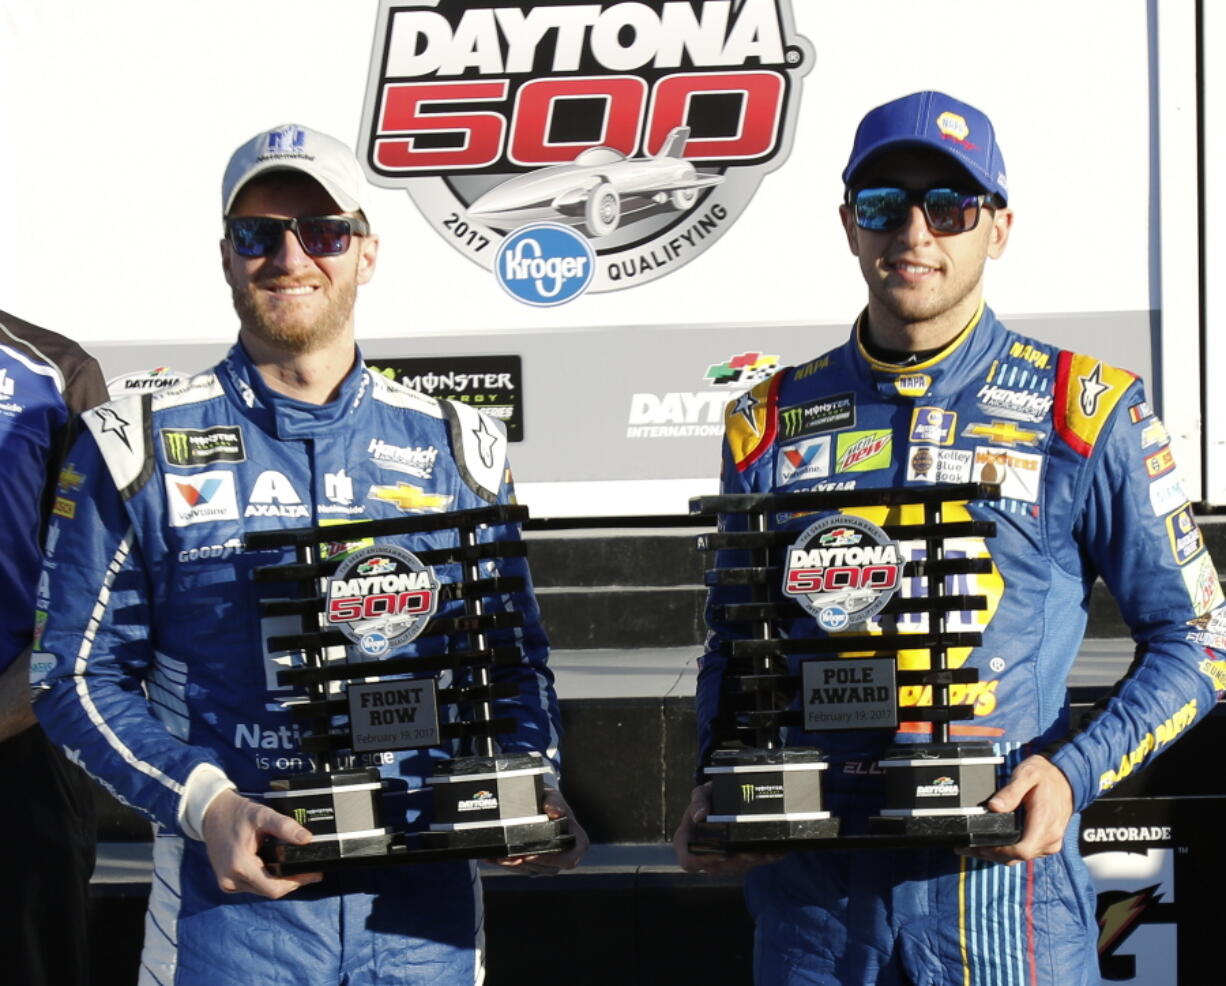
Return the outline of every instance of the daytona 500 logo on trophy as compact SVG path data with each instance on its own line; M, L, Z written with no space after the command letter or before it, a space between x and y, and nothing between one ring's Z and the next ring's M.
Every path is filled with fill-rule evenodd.
M482 0L381 0L364 109L359 156L373 184L405 189L439 235L468 258L493 272L510 295L530 305L560 304L584 293L628 288L664 276L698 256L729 229L746 207L764 176L786 162L792 146L802 79L815 63L811 43L795 33L790 0L600 0L593 2ZM531 235L538 228L561 227L572 241L551 243ZM501 251L504 239L517 235L529 245L519 251Z

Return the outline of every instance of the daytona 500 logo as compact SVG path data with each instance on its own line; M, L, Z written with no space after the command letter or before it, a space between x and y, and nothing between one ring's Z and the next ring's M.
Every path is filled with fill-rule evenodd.
M574 273L586 283L560 286L540 278L559 297L626 288L664 276L696 257L731 227L747 205L764 175L782 165L792 146L801 80L814 64L811 44L794 32L790 0L548 0L539 4L497 0L382 0L363 115L360 156L374 184L404 188L438 233L469 259L494 272L513 295L536 304L514 288L517 272L499 266L515 256L499 249L505 239L530 223L562 224L592 243L596 269ZM559 257L553 267L579 266L573 251Z

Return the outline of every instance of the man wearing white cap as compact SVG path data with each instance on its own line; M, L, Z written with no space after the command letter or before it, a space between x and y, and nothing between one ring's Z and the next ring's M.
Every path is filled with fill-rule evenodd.
M944 593L981 596L986 608L951 611L947 623L982 643L949 650L950 667L976 673L951 679L950 704L974 710L949 724L951 742L990 743L1003 761L995 794L969 811L1020 812L1021 839L1000 848L883 850L713 857L688 852L693 823L708 815L707 787L698 787L675 840L683 867L710 872L748 870L745 894L756 921L755 980L760 986L974 984L978 986L1074 986L1098 982L1093 890L1077 850L1078 812L1165 747L1212 708L1223 681L1226 615L1221 588L1175 472L1168 439L1134 373L1009 331L983 302L984 267L1004 253L1013 221L1004 161L992 124L980 110L941 92L913 93L869 111L858 128L845 171L841 223L868 289L868 302L844 345L759 385L727 412L722 487L728 493L866 490L998 482L1000 499L946 504L945 520L991 522L995 535L961 537L946 558L965 559L957 577L945 578ZM888 745L931 742L936 709L922 687L899 688L899 729L785 732L787 746L818 746L829 761L822 785L843 834L861 835L884 804L883 754ZM1127 674L1087 721L1073 726L1065 686L1086 626L1091 588L1100 576L1110 588L1137 642L1136 658ZM740 720L736 704L721 685L730 663L721 644L745 632L720 614L725 603L745 601L741 590L715 588L707 611L711 633L696 689L703 763ZM852 632L875 632L886 618L902 632L924 632L929 624L901 612L852 624ZM784 635L809 639L822 633L808 616L787 621ZM815 518L772 514L782 529L804 530ZM926 671L927 662L902 651L898 667ZM747 565L743 552L723 552L721 566Z
M158 823L141 980L142 984L471 984L483 979L483 918L476 866L465 861L273 877L255 853L266 836L305 845L312 833L257 800L272 778L313 770L285 701L297 693L277 681L280 654L267 652L265 640L286 630L261 614L253 584L252 569L293 559L286 551L243 552L245 537L253 531L510 503L513 494L502 427L468 407L426 398L365 369L354 340L354 301L375 271L378 243L362 210L366 187L354 155L336 139L291 123L260 134L235 151L223 178L221 263L240 322L238 341L221 364L165 393L114 401L88 416L72 460L85 479L68 507L47 569L50 597L36 710L52 738L116 794ZM501 597L503 608L522 614L522 629L489 632L490 642L522 646L523 661L492 672L501 689L493 713L514 720L515 730L498 738L501 751L538 752L557 767L558 713L538 611L523 559L503 559L497 572L525 577L525 589ZM355 767L376 766L383 777L384 822L409 831L430 823L430 799L421 793L433 762L454 752L441 748L358 755ZM512 861L530 872L553 872L576 864L587 841L574 821L575 850ZM451 545L451 530L387 539L415 551ZM570 814L551 777L545 810L554 817ZM489 537L514 537L519 532L499 527Z

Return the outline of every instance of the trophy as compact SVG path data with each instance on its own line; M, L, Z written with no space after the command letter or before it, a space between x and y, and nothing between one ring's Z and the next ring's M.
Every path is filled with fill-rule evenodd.
M695 852L937 845L962 846L1011 844L1021 836L1013 813L990 813L981 805L997 788L996 767L1004 761L988 742L950 742L950 723L974 718L973 705L951 705L950 686L977 683L977 668L948 666L950 650L981 645L982 634L948 629L952 613L987 609L986 597L947 592L946 578L992 571L990 558L949 557L947 540L996 535L993 521L944 519L947 504L1000 498L998 485L976 483L951 486L821 493L734 494L692 499L691 513L744 517L743 529L699 536L700 551L733 550L745 553L748 565L716 567L706 573L706 585L747 587L749 601L716 604L712 615L738 632L718 645L729 662L722 682L720 743L703 772L711 782L711 811L697 827L690 848ZM863 834L839 835L840 823L823 805L822 772L831 765L820 747L783 744L783 729L811 732L897 728L900 721L931 724L932 741L891 744L877 763L885 778L883 803ZM904 517L922 512L920 522L875 524L845 509L883 506ZM770 529L770 516L791 518L808 514L816 518L802 531ZM900 709L900 687L931 690L932 702ZM804 611L823 635L799 637L783 629ZM899 620L920 615L927 621L920 633L898 632ZM926 654L925 668L899 668L899 654ZM798 674L790 670L788 655L801 655ZM868 633L867 620L879 617L880 632ZM903 543L923 545L908 560ZM914 590L904 597L899 591L905 578Z
M451 858L492 858L562 851L575 844L563 820L549 820L543 809L543 776L550 768L539 753L499 753L494 738L514 728L514 720L493 717L494 701L517 694L516 684L493 681L492 668L522 662L519 645L490 645L488 631L522 626L519 612L488 612L486 599L525 589L522 576L481 575L482 561L526 554L522 540L478 541L477 530L483 526L522 522L528 515L522 506L497 505L446 513L355 522L342 525L257 532L248 535L245 550L293 546L296 558L293 563L257 568L255 582L296 584L296 598L260 600L265 617L297 617L300 632L268 636L268 651L301 653L301 662L277 673L279 684L297 686L306 696L282 702L300 726L302 751L317 757L319 769L272 779L263 800L312 831L312 842L302 846L270 841L260 851L271 872L285 874L361 865L425 862ZM436 761L427 784L435 805L429 831L406 832L385 823L387 788L376 766L352 766L362 756L379 758L393 751L436 747L455 740L470 744L472 754ZM381 536L456 532L454 546L412 552L398 545L373 542ZM442 583L434 566L458 564L462 578ZM339 539L358 548L328 558L322 547ZM396 656L397 649L415 639L427 644L417 656ZM437 617L440 602L462 600L461 614Z

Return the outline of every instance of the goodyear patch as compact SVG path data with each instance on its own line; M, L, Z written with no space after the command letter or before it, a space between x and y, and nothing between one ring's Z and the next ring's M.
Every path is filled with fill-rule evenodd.
M1062 351L1057 358L1056 388L1053 414L1056 430L1072 449L1084 457L1088 457L1115 407L1136 378L1135 374L1111 366L1088 356Z

